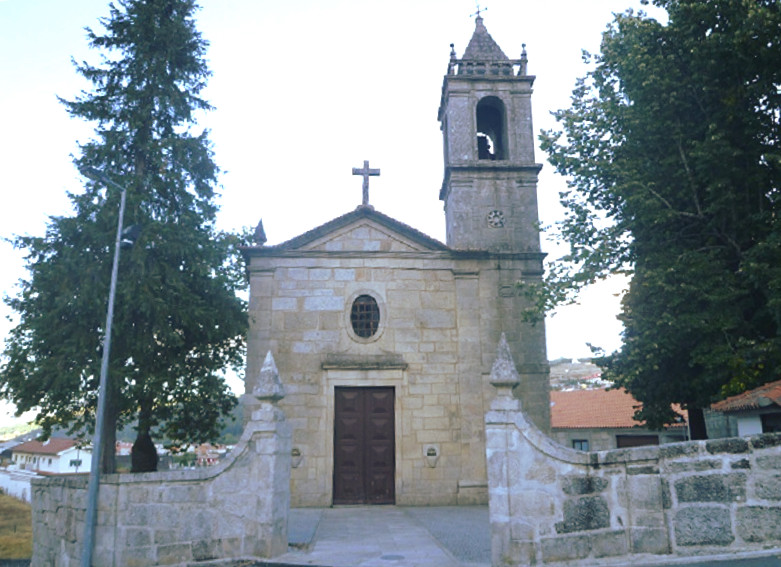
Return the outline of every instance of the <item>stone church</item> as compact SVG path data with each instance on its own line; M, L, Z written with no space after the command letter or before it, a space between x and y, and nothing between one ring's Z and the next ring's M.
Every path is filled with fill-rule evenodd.
M452 49L438 113L444 142L444 177L439 195L445 206L446 244L374 209L368 202L368 178L379 173L366 163L352 172L365 177L363 205L280 245L246 247L250 278L250 316L246 392L252 394L266 352L273 352L287 395L280 404L293 428L291 488L292 506L324 506L348 504L449 505L487 502L484 415L494 394L488 378L501 334L505 334L522 380L516 393L539 428L549 431L549 387L544 325L523 322L524 299L516 283L540 281L542 270L536 190L540 165L535 163L531 103L533 77L527 74L525 50L519 60L510 60L490 36L478 14L475 30L461 60Z

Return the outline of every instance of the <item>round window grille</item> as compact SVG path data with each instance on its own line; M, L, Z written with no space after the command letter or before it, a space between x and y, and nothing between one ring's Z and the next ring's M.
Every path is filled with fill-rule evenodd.
M360 295L355 300L352 305L350 317L352 327L355 334L361 338L369 338L376 334L379 326L380 318L380 310L377 302L371 295Z

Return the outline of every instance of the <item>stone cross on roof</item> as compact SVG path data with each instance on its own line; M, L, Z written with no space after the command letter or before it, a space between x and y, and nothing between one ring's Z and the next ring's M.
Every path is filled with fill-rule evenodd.
M363 177L362 192L362 206L369 206L369 176L380 176L380 169L369 169L369 160L364 160L363 168L352 168L352 175L360 175Z

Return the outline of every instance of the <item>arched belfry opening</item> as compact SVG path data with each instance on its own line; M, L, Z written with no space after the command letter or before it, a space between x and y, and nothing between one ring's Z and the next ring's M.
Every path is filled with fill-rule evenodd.
M478 103L476 109L477 137L478 160L506 160L506 124L504 103L498 97L488 96L481 99Z

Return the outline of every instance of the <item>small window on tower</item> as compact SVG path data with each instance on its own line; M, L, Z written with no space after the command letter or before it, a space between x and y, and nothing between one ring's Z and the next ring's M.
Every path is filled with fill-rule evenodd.
M363 294L357 297L353 303L351 311L350 318L353 330L358 337L365 338L369 338L376 334L379 326L380 318L380 310L377 302L372 296Z

